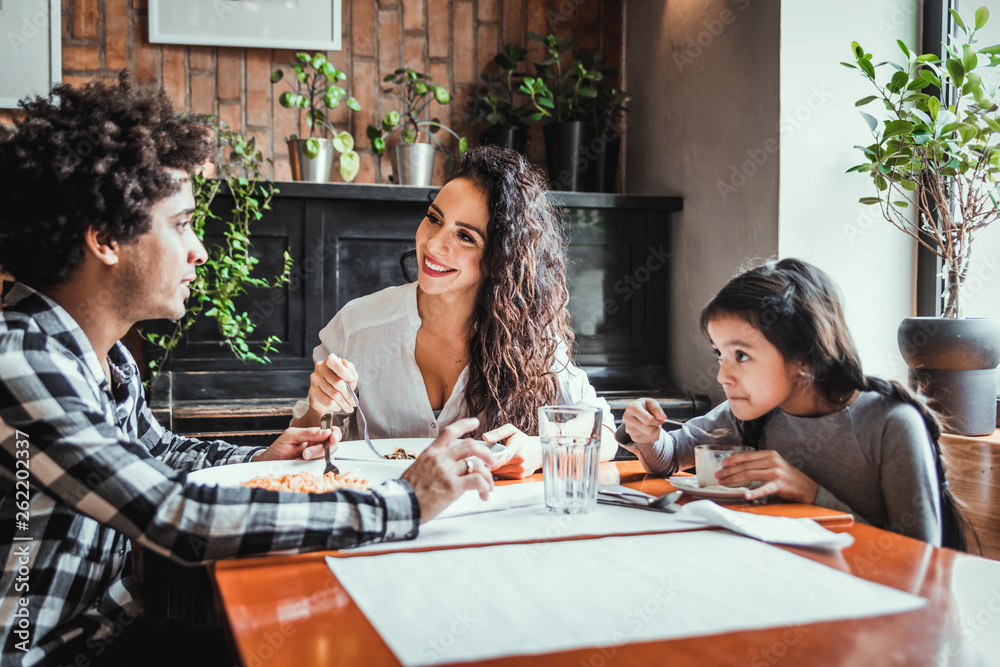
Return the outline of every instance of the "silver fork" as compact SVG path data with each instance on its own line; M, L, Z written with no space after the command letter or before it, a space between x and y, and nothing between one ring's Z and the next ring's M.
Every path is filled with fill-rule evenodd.
M367 420L361 408L356 395L348 382L344 381L355 404L357 414L359 417L364 430L363 436L366 443L374 454L380 459L384 458L374 446L369 437Z
M654 496L642 492L638 492L628 489L624 490L604 489L599 489L598 494L618 497L623 498L636 498L635 506L639 508L654 509L671 513L675 513L677 508L672 504L681 496L681 491L675 491L659 496Z
M330 449L328 445L324 450L325 468L323 472L324 477L328 473L332 472L335 476L340 474L339 468L332 462ZM332 420L332 414L328 413L321 418L320 425L322 429L327 429L331 428Z

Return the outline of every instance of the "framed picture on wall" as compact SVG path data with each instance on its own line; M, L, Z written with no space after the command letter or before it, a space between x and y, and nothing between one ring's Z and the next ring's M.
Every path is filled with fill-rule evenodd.
M148 0L150 42L155 43L336 51L341 49L341 0Z
M0 64L0 108L16 108L19 100L29 96L40 95L45 97L53 86L61 81L61 0L37 0L33 2L24 2L12 0L0 0Z

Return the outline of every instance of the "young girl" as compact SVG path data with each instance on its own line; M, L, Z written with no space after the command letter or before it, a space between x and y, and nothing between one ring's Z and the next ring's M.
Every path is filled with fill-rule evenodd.
M716 476L720 484L763 483L745 494L748 500L774 495L790 502L808 503L852 513L859 520L934 544L966 549L961 520L945 482L938 441L940 425L929 409L901 384L863 375L857 351L847 328L836 287L823 271L798 259L787 259L752 269L732 279L703 309L700 323L719 361L718 377L728 400L690 424L706 430L728 426L732 434L714 442L745 445L755 450L730 456ZM693 446L706 438L687 427L668 433L659 429L666 416L653 399L639 399L628 406L622 419L632 443L624 446L638 455L646 471L661 476L693 465Z

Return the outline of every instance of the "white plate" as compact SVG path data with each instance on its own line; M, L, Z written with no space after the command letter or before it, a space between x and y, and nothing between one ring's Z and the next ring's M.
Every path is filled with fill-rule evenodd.
M678 489L692 496L717 500L744 500L747 487L732 488L721 486L699 487L696 477L678 476L672 476L667 480Z
M302 472L309 472L318 476L323 474L324 466L323 459L309 461L296 460L254 462L217 466L192 472L187 477L188 481L205 486L237 486L256 477L267 476L277 476ZM343 462L338 464L341 474L352 472L366 479L373 488L385 480L398 478L406 468L409 461L355 462Z
M405 451L418 455L433 442L433 438L394 438L390 439L373 439L372 442L378 452L383 455L391 454L397 447L402 447ZM334 460L385 461L375 455L363 440L342 441L334 455ZM403 463L407 460L389 461L392 462Z
M341 442L333 458L338 460L377 461L409 465L413 460L387 460L378 458L371 450L363 440ZM383 456L392 453L397 447L401 447L407 452L419 455L433 442L433 438L393 438L389 439L373 439L372 443L377 451ZM505 450L505 446L499 443L491 446L490 450L494 455L498 455Z

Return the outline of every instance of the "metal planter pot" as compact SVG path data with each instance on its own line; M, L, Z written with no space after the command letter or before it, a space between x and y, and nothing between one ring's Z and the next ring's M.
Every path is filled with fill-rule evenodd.
M491 145L514 150L524 156L526 152L527 136L526 131L520 128L489 127L480 134L480 141L482 145Z
M897 341L904 360L909 367L909 378L911 386L918 389L932 401L931 405L944 417L944 430L958 435L977 436L992 434L996 427L997 367L1000 362L1000 322L978 318L953 319L930 317L904 318L898 328Z
M332 139L316 138L320 146L318 155L314 158L309 158L304 151L306 140L302 139L288 140L289 158L293 180L320 183L331 183L332 171L336 153Z
M394 182L400 185L421 186L426 187L431 185L436 155L436 149L434 145L425 143L403 143L393 147Z
M590 145L594 137L593 125L587 121L570 121L546 124L543 128L550 188L554 190L567 191L592 191L595 156L589 152Z
M606 127L597 137L598 141L593 142L597 147L598 157L593 166L594 192L614 193L621 145L621 136L615 128Z

